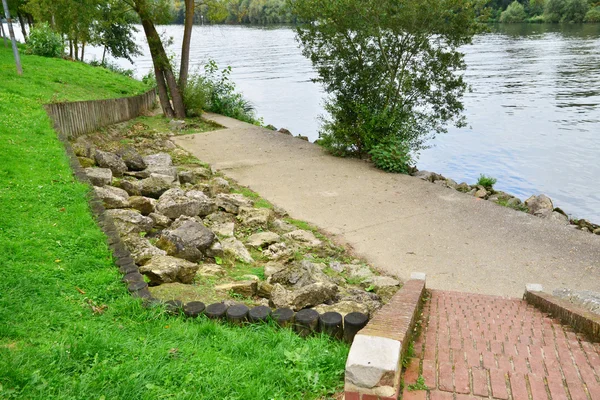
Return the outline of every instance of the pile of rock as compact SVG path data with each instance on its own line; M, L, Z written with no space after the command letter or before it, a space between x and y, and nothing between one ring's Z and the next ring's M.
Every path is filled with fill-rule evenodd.
M210 169L202 166L185 167L175 166L169 153L157 153L144 156L130 146L109 152L83 145L75 148L98 197L102 200L124 243L151 287L161 287L191 285L199 278L211 277L216 284L212 289L222 295L224 299L244 297L246 302L278 308L289 308L295 311L313 307L319 312L338 312L343 315L354 312L370 315L398 290L401 283L394 278L378 276L358 260L345 265L325 256L340 253L329 241L311 231L300 229L282 219L282 215L268 208L257 208L251 199L233 191L230 183L221 177L214 176ZM230 260L231 264L242 263L264 268L264 277L249 275L233 278L228 275L228 265L221 260Z
M583 231L595 233L600 235L600 225L595 225L584 219L579 220L571 219L568 216L563 210L554 206L552 201L547 195L532 196L523 202L518 198L508 193L501 191L497 191L492 188L487 188L481 185L470 185L464 182L459 184L453 180L436 173L427 171L416 171L411 175L426 181L465 193L481 199L487 200L515 209L527 212L538 217L550 220L565 225L571 225Z

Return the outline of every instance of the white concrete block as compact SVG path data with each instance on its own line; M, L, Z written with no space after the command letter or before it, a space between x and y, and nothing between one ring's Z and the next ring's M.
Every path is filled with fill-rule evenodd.
M526 284L526 291L529 292L541 292L543 291L543 287L541 284L537 284L529 283L530 284Z
M410 279L413 280L421 280L425 281L426 279L426 273L418 272L412 272L410 276Z
M396 376L400 367L400 362L401 342L393 339L358 334L355 337L348 356L345 375L346 381L359 387L370 388L375 387L384 377Z

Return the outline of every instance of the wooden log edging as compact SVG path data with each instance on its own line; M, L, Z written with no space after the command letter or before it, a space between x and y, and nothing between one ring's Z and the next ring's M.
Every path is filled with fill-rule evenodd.
M52 120L56 131L60 133L64 133L68 139L74 139L83 134L92 132L103 127L132 119L139 116L143 113L152 109L156 103L156 89L154 88L144 93L136 96L113 99L72 102L53 103L44 105L47 113Z
M91 211L96 221L101 229L107 237L107 243L112 254L115 263L123 275L123 281L127 284L129 292L134 296L150 301L154 300L143 277L139 272L138 268L131 254L121 239L112 219L107 213L102 201L93 189L88 194L88 202ZM62 132L58 132L58 138L63 144L72 171L77 180L94 188L81 165L73 150L66 133Z
M413 273L410 280L393 296L389 303L382 307L364 329L358 332L351 347L345 370L345 400L397 400L400 390L401 382L402 360L406 355L422 303L422 299L425 292L425 273Z
M564 324L569 326L578 332L585 334L593 341L600 342L600 316L578 305L544 292L542 286L538 284L527 284L523 299L528 303L558 319Z

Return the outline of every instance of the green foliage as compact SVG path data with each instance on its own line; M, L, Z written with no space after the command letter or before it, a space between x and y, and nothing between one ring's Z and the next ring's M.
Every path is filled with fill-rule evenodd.
M515 0L514 2L510 4L506 10L502 13L500 18L500 22L507 23L512 23L523 22L527 17L524 6Z
M419 375L419 376L414 384L408 385L407 388L408 391L412 391L429 390L429 389L425 383L425 378L421 375Z
M190 116L198 115L204 110L213 112L224 115L243 121L255 124L259 123L255 116L253 107L240 93L236 91L235 83L230 79L231 66L220 71L215 61L211 60L205 65L203 74L195 73L190 76L186 87L183 94L184 102L186 106L186 113Z
M481 174L476 184L482 186L487 189L492 189L493 185L497 183L497 179L492 177Z
M557 23L561 21L568 0L546 0L545 8L544 13L544 17L546 22Z
M560 22L573 22L575 23L584 21L585 16L589 9L589 4L587 0L547 0L546 3L544 15L546 22L551 22L555 23Z
M409 146L404 142L396 138L391 138L374 145L369 154L371 155L371 159L376 167L388 172L401 173L407 174L410 173L411 168L414 163Z
M464 127L462 96L467 87L460 72L466 68L459 47L470 42L473 36L481 28L476 22L476 11L482 7L483 1L452 0L444 2L433 0L410 0L399 3L394 0L344 0L328 2L317 0L298 0L291 3L293 10L304 23L297 28L298 37L303 47L303 54L311 60L318 73L318 78L329 95L325 107L331 118L324 121L320 134L320 144L333 153L340 155L362 156L368 154L374 146L392 137L404 142L412 151L426 147L426 140L438 133L445 132L449 123Z
M127 69L123 68L116 64L115 63L107 62L102 63L102 62L95 60L91 60L89 64L96 67L100 67L105 68L110 71L131 78L133 78L134 71L131 69Z
M91 216L86 198L90 189L74 180L63 148L42 105L55 99L75 101L137 95L148 89L142 83L86 64L26 55L22 59L25 73L21 76L12 73L12 52L0 45L0 70L3 75L0 90L0 227L1 276L0 287L0 398L43 399L149 399L168 398L191 399L315 399L326 398L343 387L343 372L349 346L320 336L302 339L288 329L279 329L271 324L237 327L216 323L203 318L191 320L167 315L161 307L147 308L129 295L107 248L106 239ZM284 352L302 352L293 363Z
M38 23L31 31L26 45L28 53L40 56L49 57L61 57L63 54L64 46L63 41L60 35L52 30L52 28L46 23Z
M546 22L545 19L546 18L542 15L536 15L536 16L529 18L528 21L530 23L542 23Z
M595 23L599 23L600 21L600 7L594 7L589 10L586 14L584 20L584 22Z
M115 58L124 58L132 62L132 56L141 54L133 36L138 30L134 25L137 21L135 14L129 11L126 3L120 0L108 0L99 4L97 9L98 15L93 26L93 43L102 46Z
M587 0L567 0L566 6L564 12L562 16L561 22L579 23L584 21L585 16L589 9L589 4Z

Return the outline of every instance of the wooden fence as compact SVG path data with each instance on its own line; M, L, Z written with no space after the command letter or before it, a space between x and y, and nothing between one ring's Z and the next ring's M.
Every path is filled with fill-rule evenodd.
M53 121L55 130L65 134L69 139L73 139L83 134L92 132L102 127L132 119L153 108L156 102L156 91L153 89L145 93L137 96L123 98L91 101L55 103L44 105L48 114Z

